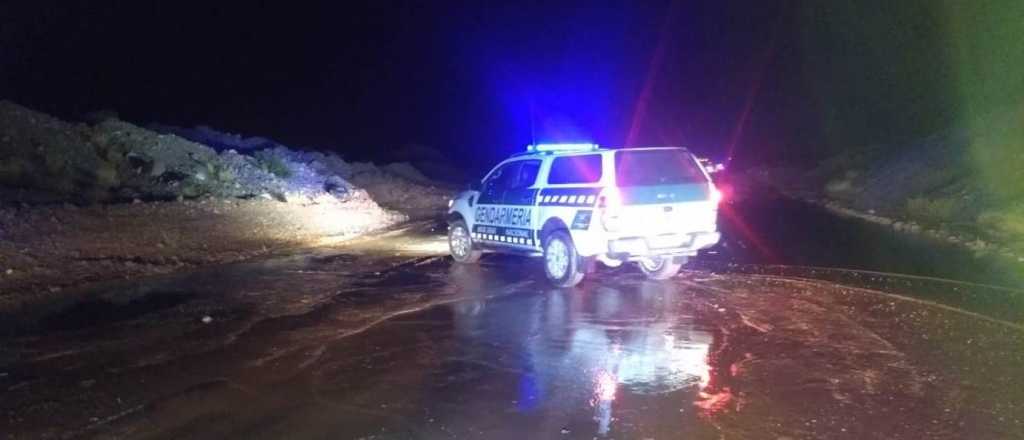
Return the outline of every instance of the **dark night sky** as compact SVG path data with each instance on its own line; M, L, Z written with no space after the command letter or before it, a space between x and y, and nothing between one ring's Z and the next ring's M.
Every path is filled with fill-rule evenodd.
M418 142L488 163L518 149L531 140L590 140L609 145L626 144L634 122L632 145L681 144L716 155L727 150L754 87L759 87L737 147L739 154L776 152L808 131L795 123L802 98L792 92L801 72L794 64L793 15L790 3L758 1L536 2L475 1L457 2L280 3L40 1L0 7L0 35L4 43L0 68L0 96L68 119L96 109L114 109L126 120L183 125L205 124L228 131L274 138L291 145L330 148L355 156L375 158L385 148Z

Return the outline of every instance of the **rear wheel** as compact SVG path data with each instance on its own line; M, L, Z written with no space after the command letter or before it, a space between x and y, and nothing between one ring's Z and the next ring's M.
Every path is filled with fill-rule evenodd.
M558 287L572 287L580 283L585 275L582 262L570 237L565 231L556 231L548 236L544 244L544 266L546 275L550 282Z
M457 220L449 225L448 240L451 255L456 262L467 264L476 263L482 255L482 251L474 249L474 244L467 225L463 220Z
M657 280L666 280L671 278L676 275L681 267L686 261L686 257L668 257L662 256L643 259L638 262L638 266L648 279Z

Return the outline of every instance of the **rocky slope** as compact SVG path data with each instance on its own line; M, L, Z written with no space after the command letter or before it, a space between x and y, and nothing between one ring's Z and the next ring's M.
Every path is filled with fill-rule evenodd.
M89 282L167 272L187 267L240 260L288 248L342 240L391 226L410 217L438 215L444 208L452 189L432 183L407 164L393 164L381 167L368 163L348 163L336 154L293 150L274 142L222 135L218 138L253 147L236 150L227 143L214 147L110 118L90 124L71 123L4 101L0 101L0 309L51 298ZM205 127L207 138L218 132Z
M944 241L963 245L980 254L994 253L1024 264L1024 167L1024 149L983 150L1000 158L998 166L979 160L981 142L965 130L951 130L906 144L853 149L824 161L812 168L801 168L788 165L759 167L748 171L748 176L757 181L773 186L790 195L819 203L839 213L890 226L897 230L925 234Z

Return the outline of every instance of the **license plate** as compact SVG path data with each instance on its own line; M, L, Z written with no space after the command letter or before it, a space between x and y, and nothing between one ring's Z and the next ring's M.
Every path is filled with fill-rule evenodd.
M644 240L638 239L628 239L624 240L618 240L612 243L612 252L620 252L635 255L644 255L648 253L648 247Z
M660 235L648 238L647 241L650 248L658 249L667 248L674 248L683 246L685 240L689 237L684 235L674 234L670 234L668 235ZM692 236L688 238L692 240Z

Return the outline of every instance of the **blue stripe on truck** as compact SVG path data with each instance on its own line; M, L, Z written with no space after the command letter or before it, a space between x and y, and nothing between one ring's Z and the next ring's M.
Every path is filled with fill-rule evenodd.
M590 207L596 204L601 188L589 188L550 188L541 190L537 197L537 206L559 206Z
M534 230L523 228L513 228L497 226L481 225L476 225L473 229L472 237L475 240L484 242L535 247L540 245L534 239Z

